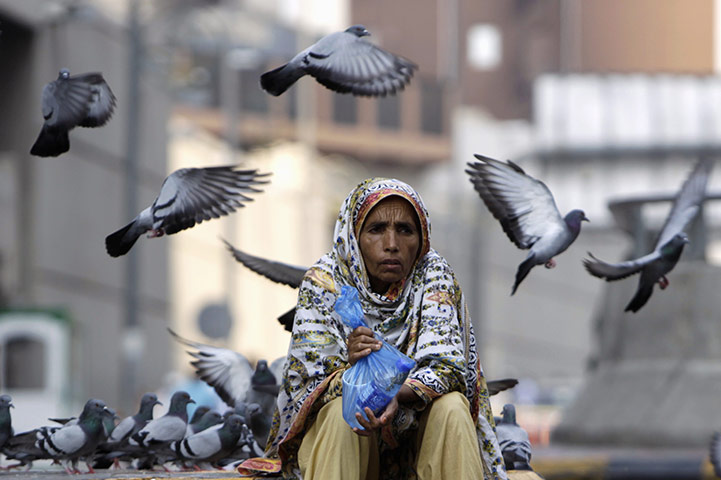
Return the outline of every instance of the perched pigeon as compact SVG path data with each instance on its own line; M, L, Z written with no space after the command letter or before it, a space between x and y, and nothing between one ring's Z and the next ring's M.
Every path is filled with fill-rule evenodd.
M247 407L247 422L257 443L261 449L265 448L268 437L271 427L272 414L270 415L262 409L260 405L256 403L249 403Z
M194 422L190 422L187 427L186 432L186 437L200 432L211 427L219 424L224 421L223 416L219 412L208 409ZM200 409L200 406L196 411ZM195 411L194 416L195 418Z
M246 357L241 354L228 349L195 342L182 338L173 331L168 329L177 341L198 351L187 351L195 359L191 363L196 369L196 375L212 387L224 402L232 408L238 407L241 403L253 401L260 404L271 416L278 390L277 380L281 374L285 357L278 358L269 367L265 360L258 360L255 372Z
M714 432L711 440L710 447L710 460L714 469L714 472L717 477L721 477L721 432Z
M190 403L195 403L187 392L183 391L176 391L171 398L168 411L164 416L150 421L141 429L129 439L130 445L147 447L151 448L166 445L173 441L181 440L185 436L188 418L187 413L187 405Z
M42 94L42 113L45 120L40 133L29 153L40 157L57 156L69 150L69 139L68 132L76 126L87 127L98 127L104 125L113 114L116 101L115 97L103 77L101 73L88 73L72 76L67 69L61 69L57 79L45 85Z
M255 170L238 170L236 166L221 166L202 168L184 168L177 170L167 177L163 183L159 194L151 206L142 211L134 220L124 227L106 237L106 250L110 256L117 257L126 254L142 234L149 231L149 238L172 234L192 227L197 223L229 214L253 199L245 195L263 192L254 186L269 183L264 179L269 173L260 174Z
M545 265L547 269L555 267L554 257L565 251L575 240L580 232L582 221L589 221L582 210L573 210L561 217L550 190L544 183L528 175L518 166L509 160L505 163L494 159L476 154L478 162L468 163L469 169L465 170L469 175L475 189L493 215L500 223L507 236L519 249L530 249L528 256L518 267L511 295L513 295L521 282L535 265Z
M363 96L384 96L403 89L409 82L417 67L413 62L390 53L363 39L370 34L363 25L354 25L342 32L336 32L323 37L314 44L298 54L286 64L263 74L260 79L261 87L274 96L280 95L299 79L307 74L315 77L317 81L326 87L339 93L350 93Z
M514 405L507 404L503 407L501 420L496 424L496 433L507 470L532 470L530 465L531 455L531 446L528 434L525 430L516 423L516 413Z
M115 428L109 437L107 443L111 445L120 444L142 429L147 423L153 419L153 410L156 405L163 405L158 399L156 394L152 393L145 393L141 399L139 410L135 415L124 418Z
M59 460L66 460L65 470L69 473L78 472L77 467L78 460L90 456L95 450L99 443L106 438L105 419L109 410L101 400L91 399L86 402L84 409L78 418L77 424L63 426L51 432L45 431L40 433L35 445L38 449L46 454L48 458ZM89 473L94 471L88 462Z
M0 452L9 439L13 436L14 432L12 427L12 423L10 411L10 408L14 408L11 397L10 395L4 394L0 396Z
M226 457L235 449L241 434L243 423L241 417L234 414L227 417L221 426L205 429L199 432L186 437L183 440L172 443L170 448L176 454L179 459L191 460L195 462L208 462L212 464Z
M235 248L228 242L223 240L227 247L237 261L245 266L249 269L267 278L276 283L280 283L289 286L294 289L299 288L303 278L308 268L265 259L245 253ZM284 326L285 330L291 332L295 313L295 308L293 308L279 317L278 321Z
M590 259L584 259L584 266L591 275L610 281L622 279L636 273L641 273L636 293L624 310L635 313L646 304L653 291L654 284L658 282L660 289L664 289L670 284L666 276L676 265L688 240L687 236L683 231L686 226L697 214L705 196L706 185L712 165L709 161L703 160L698 162L694 169L684 183L674 202L670 212L660 233L653 251L642 257L614 264L607 263L596 258L589 252Z

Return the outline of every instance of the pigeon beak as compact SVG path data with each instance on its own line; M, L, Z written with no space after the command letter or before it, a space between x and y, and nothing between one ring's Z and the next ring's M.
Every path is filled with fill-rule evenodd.
M361 34L361 36L369 36L371 35L369 31L366 29L364 29Z
M590 223L590 220L584 215L581 220L584 221L586 221Z
M196 404L196 402L192 399L191 399L187 402L190 403Z
M154 404L155 405L161 405L162 407L163 403L161 401L157 400L156 400Z
M14 408L15 408L14 404L10 403L12 404L9 404L9 407Z

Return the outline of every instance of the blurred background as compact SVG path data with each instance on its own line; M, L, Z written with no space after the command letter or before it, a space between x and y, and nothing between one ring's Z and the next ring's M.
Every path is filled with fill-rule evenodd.
M721 297L721 213L712 199L721 188L721 172L713 171L703 215L688 231L691 239L664 292L657 290L639 314L622 313L636 288L637 276L610 285L587 274L580 263L587 251L612 262L650 251L674 195L699 157L716 158L721 150L721 2L714 0L392 0L0 0L0 391L13 395L16 432L43 423L47 417L76 413L88 397L101 398L124 414L134 409L144 391L170 392L180 386L211 401L212 393L194 382L186 353L166 332L168 326L187 338L235 349L254 361L285 356L290 336L275 319L295 304L296 292L248 271L234 261L221 239L250 254L307 267L330 249L333 225L342 200L357 183L370 176L398 177L416 187L431 212L433 246L451 262L467 297L487 378L517 377L521 384L492 400L497 415L505 402L514 402L535 446L555 442L650 445L703 444L721 423ZM516 269L527 253L514 248L478 197L463 170L475 153L513 161L549 186L562 213L581 207L591 221L553 270L535 268L513 297L509 296ZM169 237L140 241L127 256L110 258L103 240L153 201L165 176L176 169L236 163L273 173L265 192L239 212ZM370 40L420 66L408 89L393 97L370 99L334 94L306 77L277 99L259 89L259 74L282 64L322 35L362 22L372 34ZM41 126L40 91L64 66L74 74L100 70L119 99L115 115L104 128L72 130L70 152L58 158L36 158L28 153Z

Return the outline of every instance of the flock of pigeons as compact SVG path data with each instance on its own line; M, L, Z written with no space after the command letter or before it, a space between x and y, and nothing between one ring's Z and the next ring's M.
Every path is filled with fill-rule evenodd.
M162 465L172 462L182 466L208 464L218 468L247 457L261 455L268 434L282 363L259 361L255 371L241 354L183 339L171 332L179 341L191 348L198 376L213 387L230 408L226 414L199 407L188 422L186 405L193 402L186 392L175 392L166 415L153 420L153 407L159 403L154 393L143 396L138 413L115 424L115 414L101 400L89 399L79 417L13 436L10 418L11 398L6 395L0 396L0 449L8 458L17 459L20 465L31 465L37 458L64 461L67 472L76 472L79 459L87 462L89 467L132 461L136 467ZM582 221L589 221L582 210L573 210L562 217L547 186L510 161L503 162L476 154L476 162L468 163L467 173L478 194L513 244L530 252L517 270L511 296L535 265L555 266L554 258L566 250L579 235ZM177 233L198 223L229 214L251 201L270 174L231 166L201 168L181 168L165 178L157 198L130 223L105 238L106 252L113 257L125 255L145 232L149 238ZM360 24L325 36L282 66L261 75L260 86L271 95L280 95L302 76L310 75L324 86L339 93L367 96L392 95L406 87L417 68L413 62L388 52L367 41L368 31ZM700 161L682 186L652 252L637 259L611 264L591 256L583 262L590 275L612 281L640 272L639 286L626 311L637 312L648 300L657 282L663 290L668 284L666 276L674 267L688 239L683 230L700 209L711 168L709 161ZM57 156L69 150L69 131L76 127L101 127L110 120L117 102L114 95L100 72L72 76L63 68L56 79L45 86L42 93L43 126L30 154L43 157ZM243 253L225 242L237 261L274 281L298 288L307 268L284 264ZM516 429L514 406L507 405L498 421L498 434L511 466L527 465L530 458L530 445ZM293 308L278 319L290 331L294 314Z

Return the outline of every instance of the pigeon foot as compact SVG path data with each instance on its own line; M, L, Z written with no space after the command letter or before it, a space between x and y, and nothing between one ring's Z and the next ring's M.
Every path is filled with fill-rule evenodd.
M659 286L662 290L667 288L668 287L670 283L668 279L664 276L662 276L658 281Z
M160 229L153 229L148 233L147 238L153 238L160 237L164 235L164 230Z
M552 258L546 262L544 266L548 269L551 269L556 267L556 263L554 259Z

